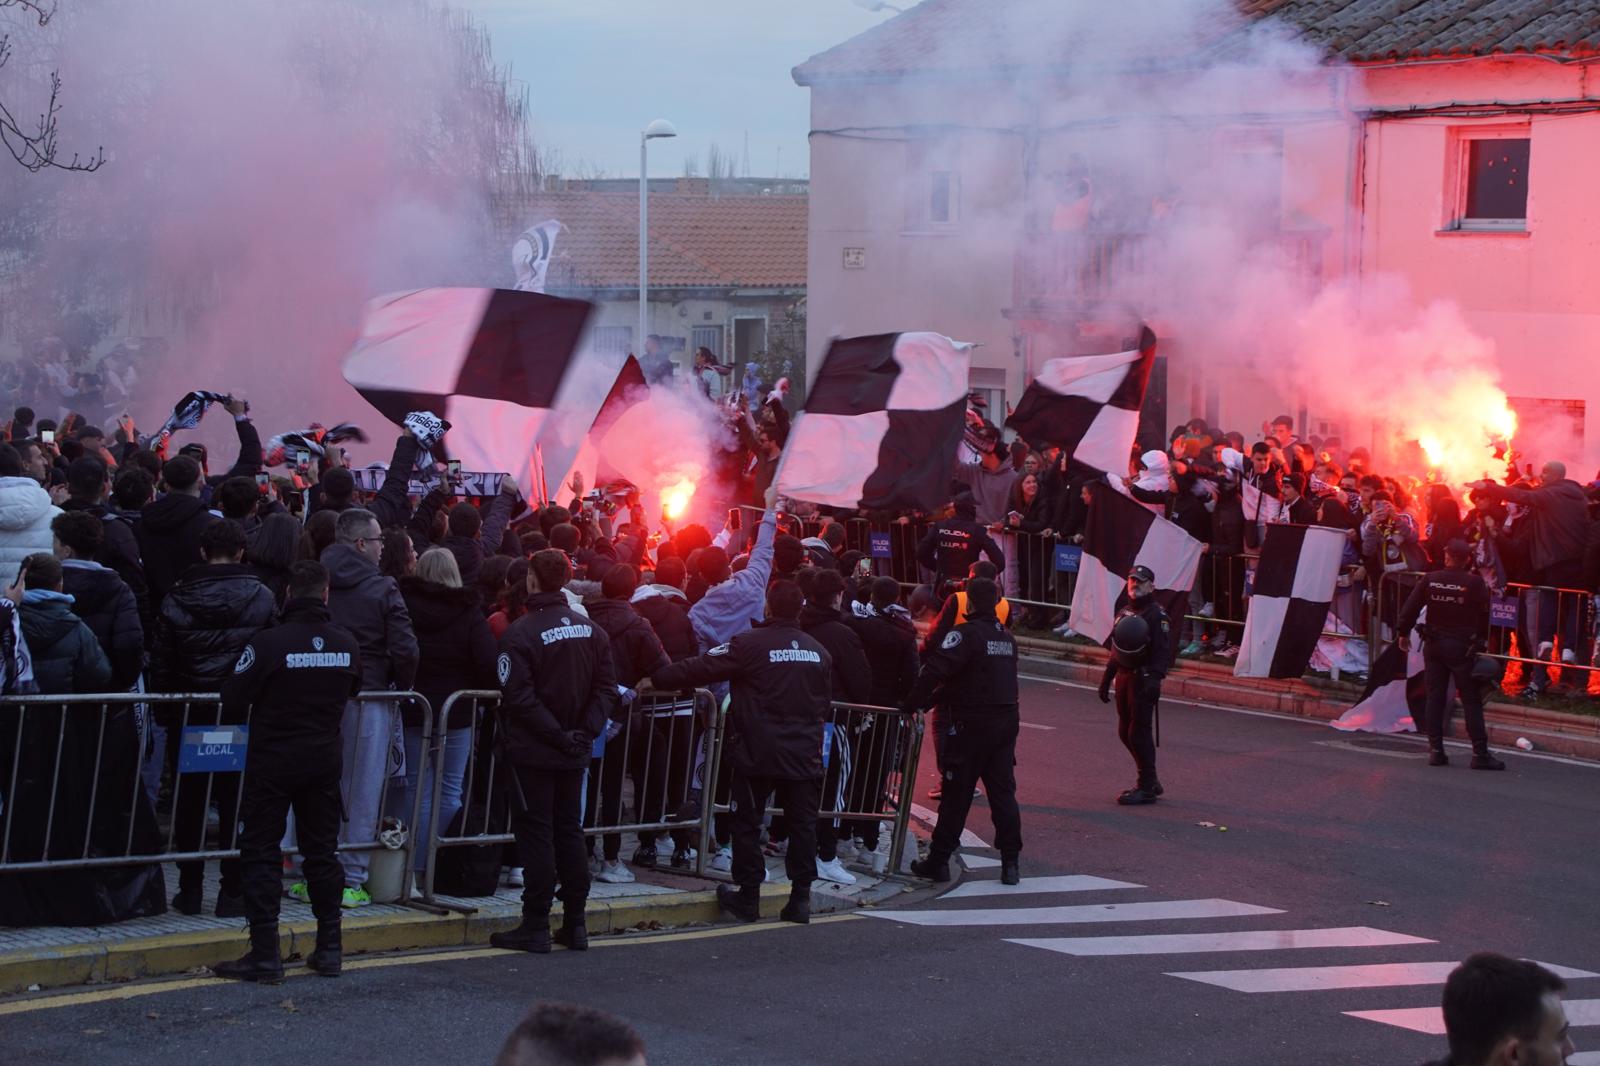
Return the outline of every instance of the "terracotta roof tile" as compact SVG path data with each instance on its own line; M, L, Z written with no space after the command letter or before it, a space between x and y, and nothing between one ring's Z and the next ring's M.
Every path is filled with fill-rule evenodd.
M1233 0L1245 23L1269 19L1287 24L1331 56L1354 62L1454 56L1481 56L1518 53L1589 55L1600 53L1600 5L1591 0ZM1049 24L1052 8L1027 7L1028 33L1008 32L1006 11L1019 12L1014 0L925 0L915 7L797 66L793 76L801 85L829 79L952 73L997 67L1055 65L1064 61L1060 47L1043 49L1037 62L1027 62L1027 40L1068 44L1066 22L1057 34ZM1138 65L1161 55L1175 55L1175 41L1154 41L1142 33L1123 56L1109 56L1115 62ZM1219 28L1217 38L1183 41L1181 52L1227 49L1233 28ZM1108 56L1102 43L1095 54Z
M652 192L649 207L650 247L649 273L651 287L754 288L803 288L806 284L808 199L804 196L715 196ZM550 218L561 221L567 229L557 240L548 283L552 291L568 288L632 288L638 284L638 198L632 193L579 191L542 193L500 202L496 222L508 250L521 230Z

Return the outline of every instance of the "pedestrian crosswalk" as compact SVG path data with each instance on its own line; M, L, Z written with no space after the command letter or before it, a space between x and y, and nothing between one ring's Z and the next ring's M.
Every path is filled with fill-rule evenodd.
M1029 937L1002 936L1006 943L1077 957L1094 958L1229 955L1230 969L1160 968L1165 976L1250 995L1395 989L1404 990L1441 986L1460 959L1479 945L1440 947L1435 940L1399 931L1364 926L1234 929L1206 929L1202 923L1196 931ZM866 911L873 918L926 927L1116 926L1122 923L1161 922L1203 923L1223 919L1267 919L1290 912L1269 906L1226 899L1125 899L1115 902L1069 902L1074 894L1143 892L1147 886L1085 874L1023 878L1017 886L1006 886L993 879L971 879L938 897L937 906ZM1443 1019L1438 1005L1377 1008L1340 1011L1348 1017L1427 1035L1443 1035ZM1321 949L1400 952L1404 961L1376 958L1367 963L1312 966L1274 965L1293 957L1284 953ZM1600 1026L1600 999L1582 998L1583 986L1574 986L1565 1004L1572 1027ZM1540 963L1569 982L1600 979L1600 973L1555 963ZM1000 865L990 854L964 853L960 858L969 869L983 870ZM1260 967L1238 968L1237 952L1263 952ZM1600 1055L1574 1057L1571 1062L1600 1066Z

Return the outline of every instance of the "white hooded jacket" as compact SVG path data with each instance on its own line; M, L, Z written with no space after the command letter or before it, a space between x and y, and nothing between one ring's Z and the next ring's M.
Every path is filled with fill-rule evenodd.
M31 477L0 477L0 582L7 587L14 582L21 562L30 554L51 552L53 548L52 521L62 511L52 503L48 492Z

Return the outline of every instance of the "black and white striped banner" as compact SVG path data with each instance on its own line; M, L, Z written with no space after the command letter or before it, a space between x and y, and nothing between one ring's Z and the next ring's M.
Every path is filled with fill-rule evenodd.
M1268 525L1255 572L1240 651L1234 667L1235 677L1299 678L1304 674L1326 623L1345 544L1345 531L1333 528L1276 523Z
M1070 622L1075 631L1100 643L1109 638L1115 620L1118 598L1126 589L1126 577L1135 565L1146 565L1154 573L1157 597L1174 623L1181 619L1189 592L1194 585L1203 545L1173 523L1152 513L1135 501L1104 484L1094 484L1086 521L1082 557L1071 604Z
M1153 364L1156 338L1148 327L1142 327L1138 349L1103 355L1065 357L1048 360L1027 388L1005 424L1036 449L1055 445L1066 451L1076 463L1093 470L1125 476L1138 431L1140 412Z
M774 485L779 495L828 506L871 509L934 510L948 501L950 476L963 430L968 390L969 346L930 331L837 339L830 346L801 414L796 417Z
M476 288L428 288L380 297L370 303L359 342L343 363L344 378L372 405L398 425L410 411L432 411L453 425L441 449L470 469L511 474L526 492L535 484L534 449L574 358L592 305L586 302L511 290Z

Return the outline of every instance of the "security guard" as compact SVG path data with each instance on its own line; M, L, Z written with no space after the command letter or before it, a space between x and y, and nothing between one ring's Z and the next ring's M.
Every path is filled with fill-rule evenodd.
M962 579L981 553L1002 571L1005 564L1004 555L985 527L976 521L976 502L970 493L963 493L954 499L954 515L932 527L917 546L916 555L919 563L935 572L935 592L942 597L948 583Z
M545 549L534 554L529 566L527 612L503 635L497 669L502 695L498 751L511 765L512 829L525 877L522 923L515 929L490 935L493 947L546 954L551 950L550 912L559 873L564 920L553 939L572 950L588 949L585 914L590 878L582 827L584 771L589 767L593 742L618 711L619 695L609 641L605 631L571 609L563 590L572 575L570 560L561 549Z
M1111 703L1111 687L1115 681L1119 738L1134 758L1138 775L1136 785L1117 796L1119 805L1140 805L1153 803L1165 792L1157 776L1154 729L1162 681L1170 664L1170 627L1167 614L1155 598L1154 574L1148 566L1136 565L1128 574L1126 591L1120 602L1117 619L1112 628L1111 653L1098 693L1102 702Z
M250 951L242 958L212 967L219 977L274 983L283 977L278 928L282 882L282 841L290 808L294 811L298 843L317 927L315 950L306 958L307 967L324 976L338 976L342 965L341 906L344 878L336 853L341 816L342 718L346 701L360 691L361 661L358 642L348 630L332 623L328 609L329 573L319 562L301 560L292 567L281 624L259 631L244 648L230 678L222 685L224 720L244 720L248 711L249 735L240 811L242 829L238 836L243 896L250 929Z
M816 830L823 773L824 726L830 715L832 659L821 643L799 628L803 596L797 583L780 578L767 589L765 622L698 656L659 669L651 678L655 689L674 689L730 681L731 700L723 758L732 775L733 885L718 886L718 903L736 918L746 922L759 919L759 892L766 873L760 843L760 829L769 798L775 791L790 831L785 867L791 883L791 898L780 914L786 922L809 923L811 885L816 876Z
M1449 540L1444 549L1445 569L1424 575L1404 604L1399 619L1399 646L1408 648L1410 632L1415 625L1424 639L1423 653L1426 688L1426 725L1429 743L1429 766L1449 765L1442 743L1449 706L1448 685L1453 678L1464 709L1467 730L1473 746L1472 770L1505 770L1505 763L1490 754L1484 719L1481 684L1473 669L1489 626L1490 602L1488 587L1480 576L1467 570L1471 548L1461 539ZM1426 620L1419 627L1416 622L1426 608Z
M1019 729L1017 651L1013 637L994 615L1000 592L994 580L975 578L967 585L968 620L950 630L924 657L918 680L904 706L908 710L920 710L936 699L944 714L943 785L938 818L928 856L911 864L913 874L938 882L950 880L948 861L958 846L979 778L987 789L998 849L1001 853L1001 882L1012 886L1019 883L1019 854L1022 846L1020 813L1015 796L1015 745Z

